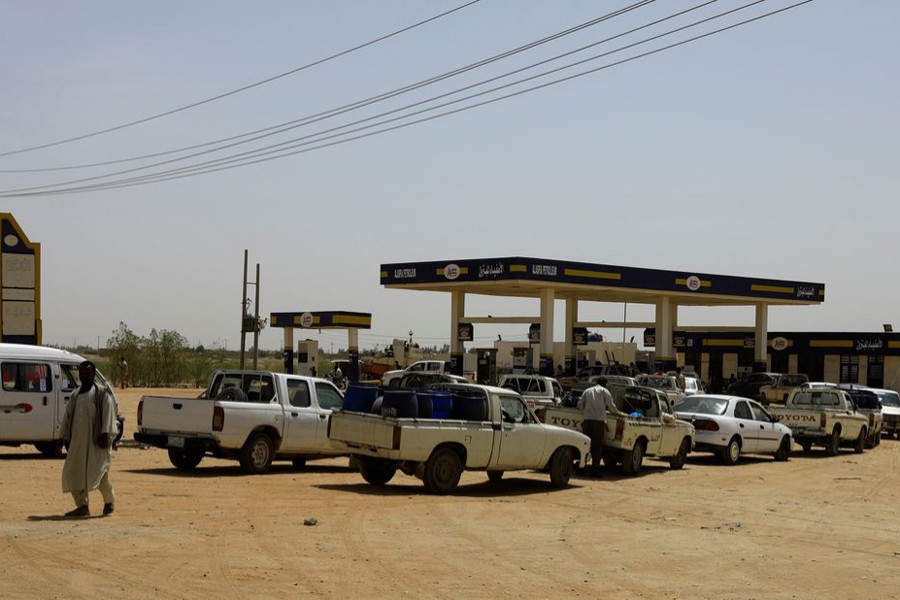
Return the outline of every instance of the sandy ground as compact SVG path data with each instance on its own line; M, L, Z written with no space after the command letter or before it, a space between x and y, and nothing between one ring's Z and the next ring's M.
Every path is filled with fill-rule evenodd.
M683 471L670 471L666 463L648 459L646 471L635 479L613 474L600 479L577 478L567 490L551 490L546 474L528 472L514 473L497 486L488 483L484 473L464 473L458 493L448 497L427 496L420 481L399 474L385 489L370 488L341 458L312 462L302 471L280 462L265 476L243 476L236 462L206 459L194 473L183 475L170 466L164 450L123 447L114 454L112 478L119 504L113 516L69 521L58 516L73 507L70 496L60 491L61 460L43 458L30 447L0 448L2 514L0 518L0 598L401 598L900 598L900 480L897 473L900 442L886 439L881 446L860 456L848 451L829 459L820 451L779 464L766 457L746 459L736 467L722 467L706 455L694 455ZM139 389L119 393L129 440L133 432ZM101 497L92 492L92 511L100 513ZM193 391L171 390L174 395L191 395ZM318 519L315 526L304 526L304 519Z

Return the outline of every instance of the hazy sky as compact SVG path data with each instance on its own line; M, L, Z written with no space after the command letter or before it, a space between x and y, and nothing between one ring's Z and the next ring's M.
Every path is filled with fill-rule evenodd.
M122 320L141 336L152 328L177 330L192 343L238 348L243 251L250 250L250 273L260 263L260 312L340 310L373 313L373 329L359 336L364 349L408 334L431 346L449 340L449 295L384 289L379 284L380 263L504 256L528 256L629 266L825 282L827 299L819 307L774 307L769 317L770 330L880 331L883 322L899 326L898 207L900 3L895 0L816 0L799 8L680 47L505 100L386 133L240 168L132 187L24 197L0 196L0 212L12 212L30 239L41 243L44 342L102 344ZM460 1L105 2L0 2L0 72L3 78L0 152L13 151L107 129L206 99L323 59L464 4ZM60 146L0 157L0 170L41 169L127 159L201 144L308 117L407 86L522 46L635 3L618 1L483 1L370 46L229 97L133 127ZM661 0L547 44L397 97L226 151L87 183L98 183L185 166L311 135L430 99L600 41L701 3ZM465 93L471 94L621 47L748 3L720 0L696 12ZM732 16L509 89L505 93L584 71L795 3L767 0ZM0 174L2 192L100 176L180 157L185 153L84 169ZM681 309L681 324L752 325L754 312ZM473 299L468 301L469 314L538 314L538 301ZM526 337L527 326L477 327L476 344ZM583 319L621 320L622 304L581 305ZM312 334L325 348L346 346L346 334ZM281 329L265 329L260 347L280 348ZM653 308L628 305L628 318L649 320ZM437 114L502 94L494 93L422 115Z

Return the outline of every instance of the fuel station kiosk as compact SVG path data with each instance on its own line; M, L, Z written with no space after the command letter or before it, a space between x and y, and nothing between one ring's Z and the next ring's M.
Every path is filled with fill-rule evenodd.
M380 281L386 288L446 292L450 295L449 331L452 373L462 374L465 339L474 340L474 327L481 323L517 323L530 325L529 337L536 339L540 354L540 374L553 376L554 310L555 300L565 300L565 373L574 375L578 341L585 338L586 328L653 328L655 332L656 364L667 370L676 367L676 351L672 336L678 324L678 306L751 306L755 308L754 337L754 369L763 371L767 363L768 308L777 305L816 305L824 302L825 286L821 283L709 274L691 271L661 270L527 257L489 258L381 264ZM580 320L578 315L580 302L647 304L655 306L655 319L651 322L593 322ZM540 299L539 315L469 315L465 309L468 294ZM490 357L485 356L485 368L489 368Z
M269 323L271 327L279 327L284 329L283 339L284 367L286 373L294 373L294 329L302 329L346 329L348 333L348 346L349 368L345 374L350 381L355 382L359 381L359 353L358 330L371 328L372 313L337 311L307 312L284 312L270 313ZM318 356L318 341L306 339L297 342L297 373L303 375L312 375Z

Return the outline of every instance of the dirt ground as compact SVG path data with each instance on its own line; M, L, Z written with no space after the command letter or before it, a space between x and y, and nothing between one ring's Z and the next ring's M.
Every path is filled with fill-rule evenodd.
M900 597L900 479L897 472L900 442L888 440L860 456L848 451L828 459L821 450L777 464L767 457L746 459L736 467L723 467L706 455L693 455L683 471L671 471L665 462L648 459L643 475L633 478L611 474L599 479L576 478L567 490L550 489L548 475L534 472L511 473L498 485L489 484L484 473L466 472L455 496L427 496L420 481L400 474L385 488L370 487L340 459L314 461L303 471L278 462L267 476L243 476L235 462L206 458L195 472L183 475L171 467L164 450L129 445L115 452L111 478L117 493L117 509L113 516L74 520L59 517L73 506L70 495L60 492L61 460L42 458L32 447L0 448L2 514L0 518L0 598L214 598L218 599L289 598L878 598ZM131 439L141 388L117 392L126 418L126 439ZM102 499L92 491L92 511L99 515ZM193 390L165 390L173 395L194 395Z

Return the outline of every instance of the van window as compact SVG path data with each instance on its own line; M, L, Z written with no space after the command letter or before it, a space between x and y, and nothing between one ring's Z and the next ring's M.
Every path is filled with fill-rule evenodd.
M52 382L50 365L42 363L10 362L4 362L1 367L3 390L10 391L45 393L52 390Z
M68 364L60 364L61 377L60 386L62 391L69 392L80 386L80 380L78 374L78 365Z

